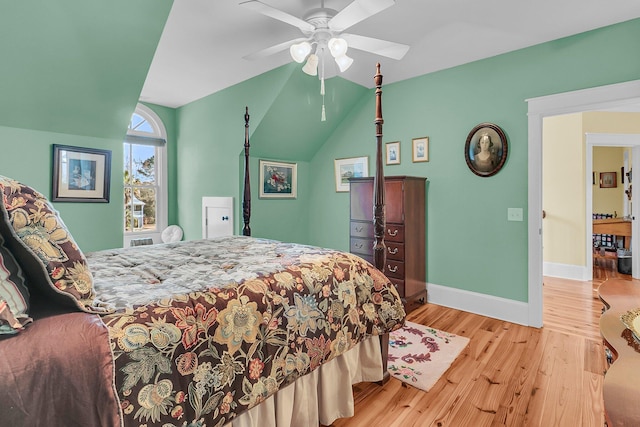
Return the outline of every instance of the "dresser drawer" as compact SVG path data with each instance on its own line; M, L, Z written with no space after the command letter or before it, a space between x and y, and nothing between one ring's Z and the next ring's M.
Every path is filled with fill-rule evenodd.
M350 236L357 237L369 238L373 238L374 234L373 227L373 222L368 222L352 221L350 224Z
M388 259L387 258L385 265L384 273L387 277L391 278L404 279L405 273L405 269L404 262Z
M389 242L385 242L386 246L386 255L387 259L391 260L404 261L404 244L395 242L387 241Z
M367 255L372 256L373 252L373 239L367 239L355 237L350 237L350 252L355 253L359 255L363 255L363 254Z
M386 224L385 231L385 240L395 242L404 242L404 226L395 224Z

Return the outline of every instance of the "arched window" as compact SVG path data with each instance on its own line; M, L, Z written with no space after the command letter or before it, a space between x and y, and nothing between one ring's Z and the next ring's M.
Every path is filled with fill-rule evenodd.
M166 134L166 130L159 117L148 107L138 104L134 113L131 118L124 144L124 226L125 238L124 247L129 246L131 238L151 237L155 242L160 242L160 234L167 225Z

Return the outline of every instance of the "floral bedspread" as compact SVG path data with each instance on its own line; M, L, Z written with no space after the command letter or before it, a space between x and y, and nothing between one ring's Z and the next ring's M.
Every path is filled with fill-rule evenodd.
M398 294L387 278L370 264L355 255L314 247L239 236L96 252L86 255L95 279L96 297L116 307L116 312L102 317L108 328L115 361L116 385L126 426L221 426L243 411L256 405L281 388L349 349L365 338L398 329L404 320L405 312Z

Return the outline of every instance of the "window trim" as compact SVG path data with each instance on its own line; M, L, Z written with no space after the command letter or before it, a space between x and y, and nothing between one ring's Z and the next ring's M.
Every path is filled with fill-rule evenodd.
M161 236L162 232L168 225L168 180L167 153L166 142L167 138L166 129L159 116L150 108L145 105L138 103L136 107L135 113L141 116L148 121L154 131L152 134L128 129L127 136L123 142L124 149L124 143L139 144L135 140L140 137L144 137L156 147L157 180L158 184L156 207L157 224L156 231L148 232L142 232L124 231L123 246L128 248L132 239L143 238L152 238L154 243L162 243ZM123 230L125 229L124 224L125 218L123 209ZM126 141L128 136L133 136L132 140ZM123 185L123 198L124 196L124 187Z

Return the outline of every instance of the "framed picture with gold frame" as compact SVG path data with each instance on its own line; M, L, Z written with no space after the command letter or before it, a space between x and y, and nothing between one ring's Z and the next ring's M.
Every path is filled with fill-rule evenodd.
M412 138L412 162L429 162L429 137L422 137L418 138Z
M400 156L400 141L395 141L397 142L392 142L386 143L386 165L396 165L401 163Z

